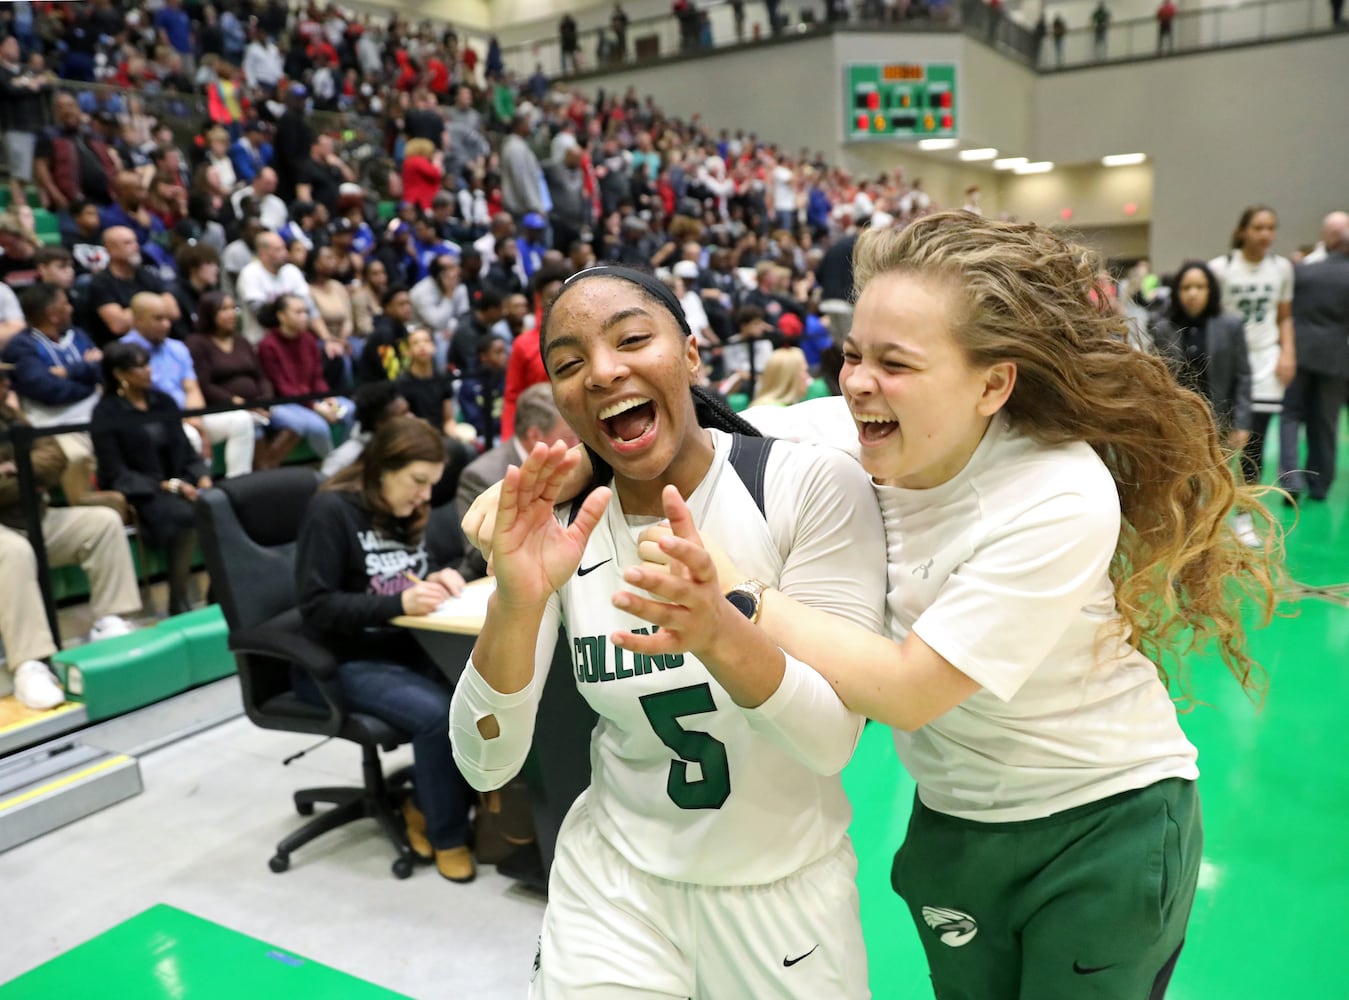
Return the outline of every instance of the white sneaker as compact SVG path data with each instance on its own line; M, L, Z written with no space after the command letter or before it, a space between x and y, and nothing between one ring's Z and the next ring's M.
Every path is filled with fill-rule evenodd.
M134 630L134 626L125 619L117 615L106 615L95 621L89 634L89 641L94 642L128 634Z
M65 702L65 694L49 667L41 661L31 660L21 664L14 673L14 683L15 697L28 708L39 711L53 708Z
M1234 533L1239 541L1250 548L1259 548L1263 546L1263 541L1255 530L1252 516L1247 513L1238 513L1232 517L1232 526Z

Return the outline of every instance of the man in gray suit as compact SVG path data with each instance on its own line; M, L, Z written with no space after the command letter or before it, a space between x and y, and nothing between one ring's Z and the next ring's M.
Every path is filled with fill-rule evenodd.
M1327 216L1322 230L1327 256L1315 263L1299 265L1295 270L1292 315L1294 327L1297 364L1296 376L1286 389L1280 427L1280 484L1296 498L1305 492L1312 500L1325 500L1334 480L1338 424L1349 393L1349 213L1339 212ZM1304 467L1299 461L1299 428L1305 424L1308 456Z
M461 521L476 498L504 478L508 466L519 465L538 442L548 445L560 440L572 448L579 442L570 426L563 421L554 401L550 384L540 383L526 389L518 396L513 436L484 453L464 468L459 479L455 503ZM477 579L487 575L486 561L475 547L470 546L458 569L465 580Z

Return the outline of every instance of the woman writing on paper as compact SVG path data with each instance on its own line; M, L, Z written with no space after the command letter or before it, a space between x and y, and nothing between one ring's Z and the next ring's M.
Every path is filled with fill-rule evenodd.
M451 692L442 674L421 651L414 638L389 622L399 615L426 615L463 589L464 580L452 567L462 559L464 544L450 506L448 516L431 515L430 492L444 471L445 447L440 431L413 417L397 417L381 425L358 461L327 481L311 502L299 537L296 570L304 623L339 659L338 682L349 708L369 714L410 735L413 748L414 793L402 806L411 849L451 881L469 882L476 874L469 846L469 807L474 797L457 769L450 750L448 719Z

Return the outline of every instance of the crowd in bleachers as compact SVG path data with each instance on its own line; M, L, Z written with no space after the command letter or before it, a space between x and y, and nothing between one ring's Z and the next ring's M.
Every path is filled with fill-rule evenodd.
M161 516L167 498L187 501L216 474L232 476L285 462L302 443L330 475L353 461L383 415L409 410L444 432L449 469L434 501L453 500L462 468L479 456L525 439L518 415L523 391L546 379L537 344L542 314L568 276L599 261L653 269L675 292L702 351L706 380L720 391L772 406L800 398L814 373L832 390L850 307L852 246L862 226L899 226L938 209L920 181L899 170L858 178L814 152L674 118L634 92L593 94L507 73L495 46L483 61L449 29L311 5L291 11L281 0L227 0L217 5L161 0L144 6L94 0L88 4L16 3L0 8L0 111L12 197L0 221L0 333L15 417L40 425L93 422L92 435L59 435L64 467L50 482L75 506L119 492L172 550L191 518ZM189 410L235 407L190 418L147 443L99 428L99 419L135 410ZM557 420L534 414L524 432L558 436ZM181 572L172 595L177 609L192 599ZM122 460L132 451L155 459L141 470ZM980 212L978 188L969 188L963 209Z

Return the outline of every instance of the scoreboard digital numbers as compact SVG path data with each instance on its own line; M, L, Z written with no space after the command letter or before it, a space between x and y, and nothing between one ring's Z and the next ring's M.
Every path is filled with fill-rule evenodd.
M845 139L849 141L870 140L914 140L926 138L953 138L958 136L956 89L957 66L953 63L875 63L849 65L846 69Z

